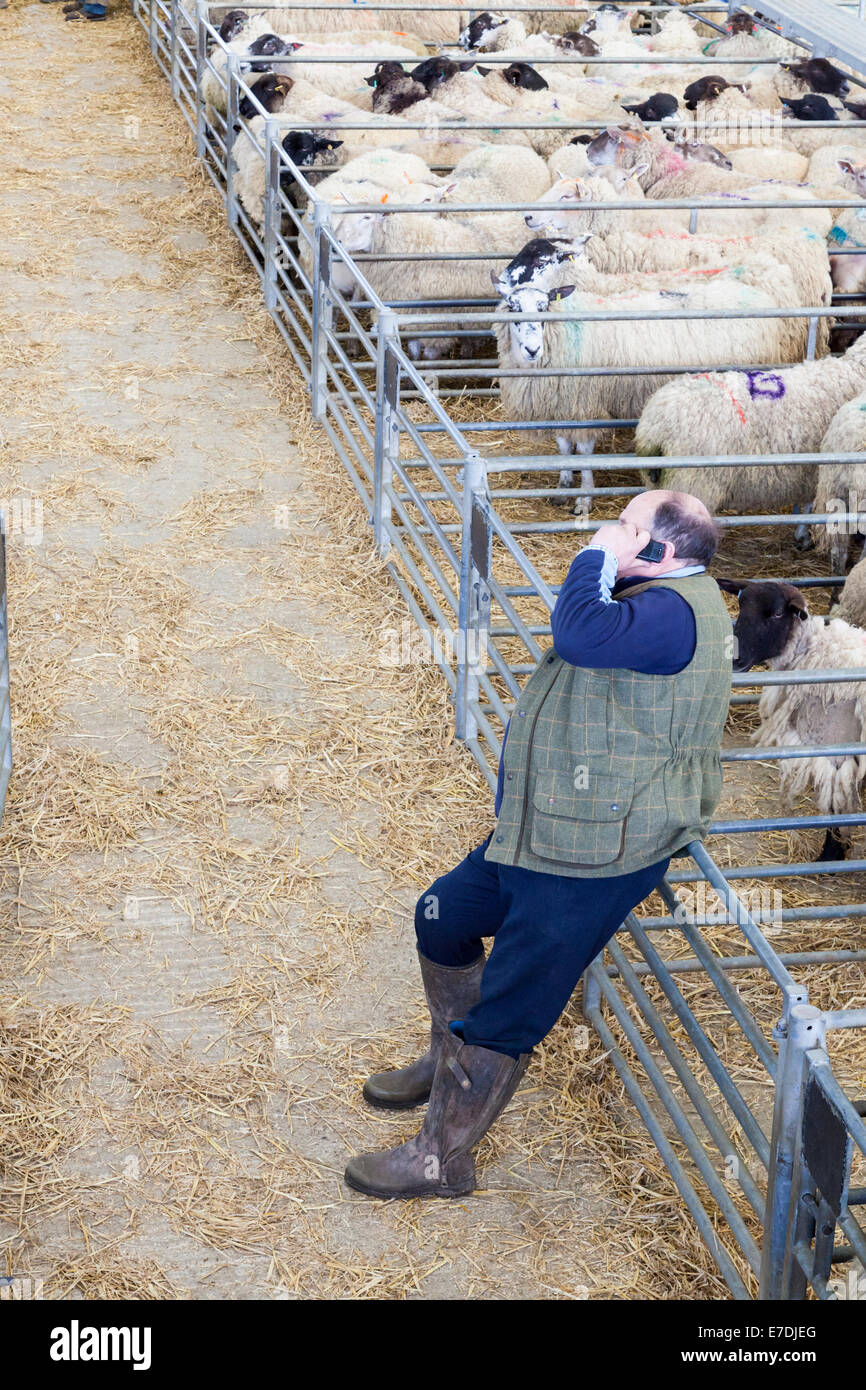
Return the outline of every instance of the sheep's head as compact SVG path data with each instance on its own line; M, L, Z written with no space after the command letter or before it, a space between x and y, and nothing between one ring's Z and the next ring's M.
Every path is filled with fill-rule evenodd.
M489 47L495 42L498 30L505 26L508 22L508 16L486 11L476 17L461 31L458 41L460 47L465 50L482 50Z
M289 55L298 48L300 44L288 43L275 34L265 34L255 39L249 46L247 52L250 57L269 57Z
M526 90L540 90L547 89L549 85L545 79L528 63L516 62L503 69L502 77L509 85Z
M520 288L550 289L564 266L572 263L584 254L585 244L593 234L587 233L571 239L565 238L554 239L536 238L527 243L516 257L498 274L491 270L491 280L495 289L503 298L507 298Z
M590 166L613 165L625 168L629 168L639 161L645 143L649 141L649 136L645 131L623 126L609 126L597 136L587 145L587 158Z
M686 129L682 128L677 134L674 140L675 147L686 159L698 162L707 163L730 171L733 167L731 160L725 154L715 147L690 136Z
M554 184L535 203L536 210L525 214L524 219L528 228L532 231L559 233L567 232L574 223L574 213L571 209L547 208L547 204L554 204L562 202L573 204L576 212L581 201L591 195L581 192L585 187L580 181L569 177L559 176Z
M755 25L753 17L742 11L736 11L730 18L725 27L728 34L734 35L742 33L752 35L755 30Z
M739 613L734 626L735 652L733 667L735 671L744 672L759 664L774 664L786 649L800 621L806 621L809 616L808 608L799 590L790 584L767 581L754 582L718 579L721 590L738 595Z
M275 114L282 110L285 101L294 84L290 77L269 72L264 74L252 83L250 90L258 103L268 114ZM244 120L249 120L260 113L250 97L244 95L238 104L238 116Z
M222 21L218 30L219 36L224 42L229 43L240 34L249 21L248 13L240 9L235 9L227 12Z
M432 57L424 60L413 69L410 75L424 86L429 94L438 87L447 82L460 72L469 70L475 65L472 61L461 63L457 63L447 58L441 57Z
M838 115L827 99L823 96L811 93L802 98L783 98L784 114L802 121L838 121Z
M812 92L842 98L850 94L850 83L846 74L826 59L814 58L781 63L781 69L788 72Z
M567 52L573 52L581 56L589 58L597 56L601 53L601 48L589 35L576 31L568 31L560 36L552 36L552 40L555 46Z
M509 322L509 347L512 360L525 367L542 366L543 357L545 322L528 320ZM515 290L504 299L502 308L509 312L519 314L543 314L571 295L575 290L575 285L565 285L549 291L529 286Z
M339 140L328 139L309 131L291 131L282 139L282 146L288 156L297 167L311 166L321 156L325 162L333 164L337 160L328 158L344 143ZM292 184L296 179L290 169L282 169L280 176L281 186L286 187Z
M857 197L866 199L866 162L856 165L848 159L837 160L837 166L842 175L845 187L850 188Z
M403 65L396 61L390 60L377 63L372 75L367 76L364 80L367 85L375 89L386 88L405 81L407 75Z
M698 103L713 101L723 92L729 88L729 84L723 76L710 74L689 84L684 90L683 100L686 108L693 111L697 109Z
M614 4L602 4L597 8L586 22L580 26L579 32L584 35L595 35L602 37L620 34L624 30L630 33L631 21L631 14Z

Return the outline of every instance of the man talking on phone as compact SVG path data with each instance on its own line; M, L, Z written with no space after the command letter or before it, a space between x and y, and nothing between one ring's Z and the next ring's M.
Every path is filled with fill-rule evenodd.
M415 923L420 967L432 1020L430 1049L409 1067L369 1077L363 1091L368 1104L392 1110L429 1103L420 1133L400 1147L353 1158L345 1171L348 1184L360 1192L379 1197L463 1197L476 1187L472 1150L513 1095L534 1048L555 1024L586 968L633 909L660 884L672 855L705 836L721 791L720 745L731 693L731 622L716 583L706 572L719 543L715 524L703 504L690 494L655 490L631 498L617 522L602 525L571 564L551 617L553 642L522 691L508 726L499 770L495 829L457 867L436 880L416 904ZM482 939L494 942L485 962Z

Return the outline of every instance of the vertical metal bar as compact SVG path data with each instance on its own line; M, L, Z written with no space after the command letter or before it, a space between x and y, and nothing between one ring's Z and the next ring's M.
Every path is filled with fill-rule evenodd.
M156 59L157 53L156 16L156 0L149 0L148 29L149 40L152 54Z
M400 376L399 359L396 351L399 347L399 328L396 314L389 310L379 314L378 327L376 396L377 403L374 467L374 511L373 520L376 551L382 558L386 557L390 547L387 525L392 513L391 495L394 460L399 457L400 439L399 413L400 391Z
M266 173L263 244L264 248L263 284L265 306L273 317L276 313L277 307L278 266L277 262L278 236L281 224L280 179L282 166L280 158L280 145L278 137L278 121L270 117L265 123L264 134L264 154Z
M689 233L693 235L697 232L698 226L699 209L693 208L690 213L689 228Z
M333 304L330 291L332 247L327 235L330 225L329 205L317 200L313 212L313 242L314 248L312 350L311 375L312 415L317 420L324 418L327 410L327 397L328 333L331 329L333 317Z
M803 1298L805 1291L805 1276L793 1256L793 1240L801 1197L803 1174L799 1156L803 1112L806 1051L823 1043L823 1015L811 1005L791 1003L792 994L786 990L783 1018L777 1029L780 1045L777 1070L759 1294L761 1300L776 1301Z
M177 101L179 96L178 53L178 33L179 21L177 12L178 0L170 0L170 88L173 99Z
M816 348L818 321L817 317L811 316L809 320L809 325L806 356L807 360L814 360Z
M196 86L197 90L196 109L196 155L201 161L205 158L207 146L207 137L205 103L202 94L202 89L207 57L207 39L206 26L208 15L206 0L196 0Z
M235 139L247 139L244 135L235 136L235 127L238 123L238 81L240 60L239 55L228 53L226 69L227 91L225 172L226 184L226 216L229 227L236 230L238 222L238 209L232 152Z
M477 718L472 708L479 701L480 675L486 664L487 636L490 624L490 593L489 584L492 537L489 522L489 494L486 462L477 452L471 451L466 458L463 470L462 520L456 696L456 737L464 741L478 736Z

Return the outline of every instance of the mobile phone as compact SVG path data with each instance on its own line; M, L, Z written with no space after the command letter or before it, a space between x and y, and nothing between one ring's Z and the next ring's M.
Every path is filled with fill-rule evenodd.
M650 540L648 544L637 554L636 559L643 560L652 563L659 563L664 557L665 551L665 547L663 543L655 540Z

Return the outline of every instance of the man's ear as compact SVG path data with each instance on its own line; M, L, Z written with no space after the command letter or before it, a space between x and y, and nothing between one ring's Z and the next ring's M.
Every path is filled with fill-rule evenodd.
M721 590L739 596L742 591L747 585L748 581L723 578L717 578L716 582Z

